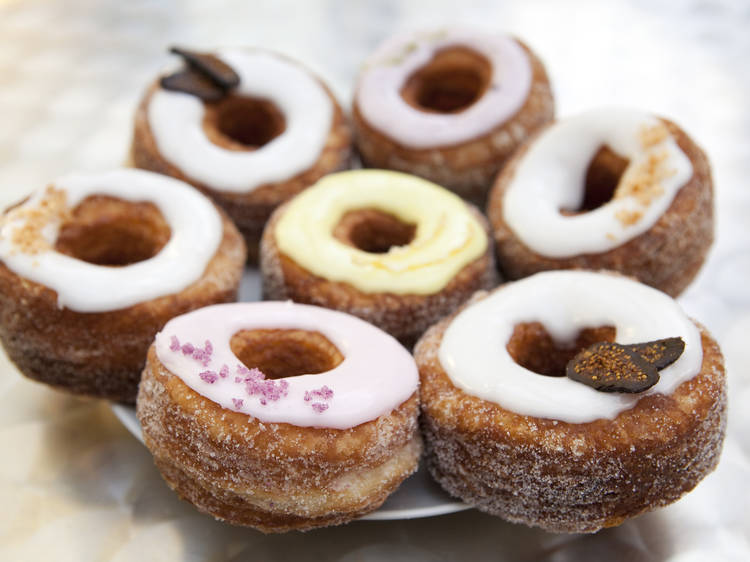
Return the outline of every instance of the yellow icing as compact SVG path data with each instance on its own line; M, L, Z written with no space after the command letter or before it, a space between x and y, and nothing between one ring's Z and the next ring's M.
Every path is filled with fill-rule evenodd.
M458 272L485 252L488 242L486 233L465 202L452 193L437 185L417 177L397 172L374 170L356 170L329 175L298 195L288 204L275 229L276 243L279 251L310 272L329 280L348 283L362 292L389 292L399 294L434 294L443 289ZM360 209L375 209L392 215L404 222L416 225L414 238L408 245L392 247L387 253L369 253L343 243L333 236L334 229L346 213Z

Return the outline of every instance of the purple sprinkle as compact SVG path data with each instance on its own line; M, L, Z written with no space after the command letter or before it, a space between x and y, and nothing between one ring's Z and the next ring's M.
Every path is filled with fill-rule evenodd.
M314 398L317 397L323 400L330 400L333 396L333 391L328 387L324 385L323 387L309 391L306 391L304 395L304 400L308 402Z
M242 408L243 404L243 399L233 398L232 397L232 401L235 408L236 409L238 410Z
M174 352L176 352L180 350L180 344L178 339L176 336L172 335L171 337L169 349Z
M250 371L249 370L246 366L242 364L238 364L236 369L239 374L246 374Z
M243 379L240 377L235 377L234 381L236 382L234 383L239 383L243 382Z
M182 353L185 355L192 355L195 349L193 345L189 343L185 343L182 347Z
M267 403L267 402L265 398L261 398L260 400L260 404L262 405L266 405Z
M209 355L210 356L213 352L213 348L212 344L210 340L206 340L205 343L204 347L205 353Z
M319 414L328 409L329 405L328 404L320 403L314 403L311 405L314 411Z
M222 378L226 378L229 374L229 368L225 363L221 368L219 372L219 374Z
M206 382L211 384L215 383L218 379L218 375L215 372L211 371L205 371L201 373L200 372L199 377Z
M320 390L321 396L324 400L328 400L332 398L333 396L333 391L328 387L324 385Z

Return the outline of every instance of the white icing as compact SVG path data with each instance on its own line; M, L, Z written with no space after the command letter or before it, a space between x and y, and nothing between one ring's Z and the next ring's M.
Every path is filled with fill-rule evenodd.
M380 46L368 60L358 82L355 99L358 108L365 120L373 127L402 145L418 149L452 145L471 140L488 132L505 122L521 108L531 87L532 73L528 56L516 41L507 36L481 33L475 30L457 28L431 33L404 34L393 37ZM433 59L437 52L451 47L466 47L484 56L492 66L490 82L485 93L469 107L457 113L441 113L421 111L408 104L401 95L401 90L410 76Z
M683 382L692 378L700 372L703 356L700 332L672 298L654 289L626 278L602 273L574 271L555 271L540 273L502 287L458 314L446 331L439 349L439 361L455 385L470 394L495 403L506 409L520 414L581 424L603 418L612 419L624 410L632 408L642 396L657 393L669 395ZM686 349L676 362L660 371L660 381L648 390L638 394L604 393L565 377L553 377L537 374L517 364L505 348L517 323L541 322L555 341L567 342L573 341L580 330L588 327L615 326L615 341L622 344L639 343L670 337L682 337Z
M285 117L286 125L284 132L261 147L252 151L227 150L211 142L203 130L204 104L200 99L188 94L160 89L152 95L147 111L149 124L159 150L163 157L192 179L200 182L215 190L230 192L249 192L263 184L285 181L313 166L319 157L326 143L333 119L333 105L325 90L317 80L295 63L268 52L232 49L222 49L215 54L240 76L240 83L234 91L237 95L271 100Z
M508 226L527 247L541 255L554 258L570 257L586 253L601 253L615 248L643 233L653 226L668 208L679 190L693 175L691 162L669 133L662 142L650 147L643 147L641 136L645 129L661 125L656 117L639 111L619 109L600 109L558 122L543 132L533 143L520 162L504 195L503 216ZM583 202L586 172L591 159L604 144L630 162L620 181L621 185L653 156L666 152L667 156L661 165L668 176L660 181L662 192L645 207L634 195L615 198L595 210L572 216L561 215L560 209L578 209ZM642 215L634 224L627 224L617 218L619 214L633 212Z
M25 223L11 211L0 228L0 257L7 267L20 276L57 291L59 306L80 312L101 312L121 309L145 301L179 292L200 278L219 245L222 235L222 224L220 216L213 204L199 192L183 182L162 175L136 169L121 169L104 173L66 176L52 183L52 187L65 192L67 206L72 209L90 195L106 195L133 202L150 202L156 205L171 229L171 238L158 254L149 259L122 267L101 266L85 262L50 249L39 253L23 253L12 241L13 232ZM45 241L54 249L60 225L58 220L47 225L41 233ZM34 208L45 196L43 190L34 194L19 209Z
M171 319L156 337L156 353L163 365L195 391L223 407L246 414L264 422L287 423L304 427L350 428L388 413L408 399L417 390L418 374L415 362L409 352L392 337L369 323L347 314L314 306L297 304L290 301L223 304L206 307ZM238 365L242 364L230 348L230 338L239 331L256 329L295 329L320 332L338 348L345 360L327 372L276 379L275 383L288 385L284 397L261 404L260 397L247 395L244 382L235 380ZM200 346L207 340L211 342L213 349L210 360L202 364L184 353L170 349L174 335L182 345L187 342ZM333 393L330 399L305 400L305 393L314 391L326 385ZM225 364L230 373L210 383L200 377L201 372L220 372ZM316 412L312 406L316 401L328 407L322 412ZM237 398L243 401L238 407Z

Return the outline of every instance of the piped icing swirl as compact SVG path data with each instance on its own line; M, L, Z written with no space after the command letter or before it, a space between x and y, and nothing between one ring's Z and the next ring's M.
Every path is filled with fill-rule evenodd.
M465 202L450 192L428 181L402 173L377 170L358 170L328 175L290 201L285 208L275 228L275 239L280 252L314 274L329 280L347 283L364 292L389 292L399 294L434 294L444 288L460 270L484 253L488 243L486 233ZM334 229L346 212L359 209L375 209L392 215L404 222L416 225L414 238L407 245L391 247L387 253L370 253L346 244L333 236Z
M122 169L103 173L66 176L57 180L47 189L36 192L25 202L6 213L0 227L0 258L9 269L18 275L57 291L58 305L79 312L101 312L122 309L145 301L179 292L200 278L221 242L222 224L218 211L206 197L185 183L162 175L135 169ZM149 259L121 267L95 265L58 252L54 248L60 228L71 211L84 199L94 195L105 195L133 202L151 202L158 208L172 231L170 239L156 255Z
M452 382L467 393L495 403L515 413L581 424L603 418L612 419L624 410L632 408L642 396L655 393L669 395L683 382L692 378L700 372L703 355L700 332L673 299L661 292L630 279L612 274L577 271L555 271L541 273L503 286L459 313L446 330L438 352L440 363ZM642 394L602 393L565 377L552 377L534 373L515 362L506 348L516 324L539 321L553 338L560 343L574 341L579 331L587 327L614 326L615 342L622 344L640 343L671 337L681 337L685 343L684 351L677 361L660 371L660 381Z
M693 174L692 164L665 126L657 117L640 111L621 109L600 109L563 120L551 126L538 136L522 157L503 196L503 218L522 243L540 255L555 258L564 258L589 253L601 253L614 249L650 229L669 207L680 188L689 181ZM606 146L629 162L610 201L591 211L565 216L560 210L579 208L584 198L584 179L588 165L602 146Z
M364 119L372 126L404 146L419 149L453 145L475 139L507 121L523 106L531 86L532 72L528 56L521 46L511 37L485 33L470 29L452 28L438 31L402 34L392 37L380 46L366 62L356 88L355 102ZM410 76L428 63L441 51L453 47L467 48L485 57L491 66L490 81L482 95L466 109L453 113L426 112L411 106L401 97L401 91Z
M155 338L156 354L165 367L198 393L227 409L246 414L264 422L285 423L306 427L350 428L388 413L408 399L417 390L418 374L413 358L394 338L370 324L348 314L313 306L274 301L213 305L173 318ZM344 356L344 360L334 368L326 372L269 380L256 368L245 366L230 349L230 338L241 330L286 329L317 331L330 340Z
M333 119L334 107L324 87L312 76L298 65L280 56L259 50L221 49L214 54L233 69L240 77L240 83L233 91L235 95L271 100L279 109L287 122L284 132L260 148L250 151L229 150L212 143L203 129L205 105L199 98L188 94L160 89L154 92L148 104L147 113L149 125L159 150L164 158L179 168L190 178L217 190L236 193L249 192L262 185L287 180L311 167L318 159L326 143Z

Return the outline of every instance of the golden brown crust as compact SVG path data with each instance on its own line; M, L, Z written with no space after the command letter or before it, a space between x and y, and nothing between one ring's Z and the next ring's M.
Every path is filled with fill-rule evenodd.
M555 259L539 255L524 245L503 220L503 196L512 181L517 166L536 138L529 139L510 160L498 177L488 197L487 213L493 228L499 268L508 279L518 279L541 271L561 269L609 269L631 276L674 297L680 294L697 275L712 244L714 235L713 200L713 186L709 163L703 151L676 125L668 120L661 119L692 163L694 175L678 192L670 207L648 231L612 250L598 254L583 254L569 258Z
M209 304L235 301L245 259L245 248L242 236L222 211L223 237L219 247L200 279L181 292L141 303L124 309L97 313L82 313L57 306L57 292L19 276L0 263L0 338L9 357L27 377L71 393L133 403L148 349L155 335L170 318Z
M429 330L415 347L415 357L421 373L422 425L429 470L446 491L483 511L517 522L556 532L594 532L603 527L614 526L635 515L677 500L717 466L726 427L726 385L722 355L714 339L702 328L703 364L699 375L681 384L671 396L657 394L644 396L633 409L622 412L614 420L601 419L588 423L576 424L520 415L455 388L436 357L442 337L452 318L447 318Z
M159 87L157 81L149 87L136 112L131 154L134 166L174 177L191 184L216 201L229 215L245 238L248 251L248 261L255 264L258 259L258 247L264 224L276 207L315 182L325 174L349 168L351 156L351 130L344 113L330 90L321 82L334 107L333 121L326 143L316 163L308 169L284 181L264 184L246 193L224 192L191 178L161 155L147 119L147 108L152 95ZM238 150L246 148L236 144L229 149Z
M192 390L160 363L152 346L137 399L137 413L143 428L144 439L167 483L182 497L202 511L233 524L252 526L264 532L282 532L294 529L302 530L345 522L378 508L389 494L416 469L421 450L421 441L417 429L418 397L416 392L396 409L376 419L345 430L325 428L300 427L282 423L264 423L246 415L226 410Z
M554 102L548 78L542 62L523 42L516 40L528 55L532 70L532 81L529 94L524 104L514 116L488 133L470 141L452 146L445 146L427 149L415 149L403 146L374 128L363 118L355 99L352 112L356 146L363 162L368 167L390 169L406 172L425 178L451 190L475 204L483 207L489 190L496 175L506 161L528 136L554 118Z
M286 209L284 204L271 216L262 238L260 263L262 275L264 299L269 300L283 300L290 299L296 302L321 306L353 314L377 326L395 337L409 349L426 329L468 299L476 290L493 288L498 282L491 242L484 254L466 266L439 292L431 295L405 295L389 293L365 293L346 283L327 280L310 272L279 251L275 241L275 227ZM487 230L487 221L477 210L471 207L474 215Z

